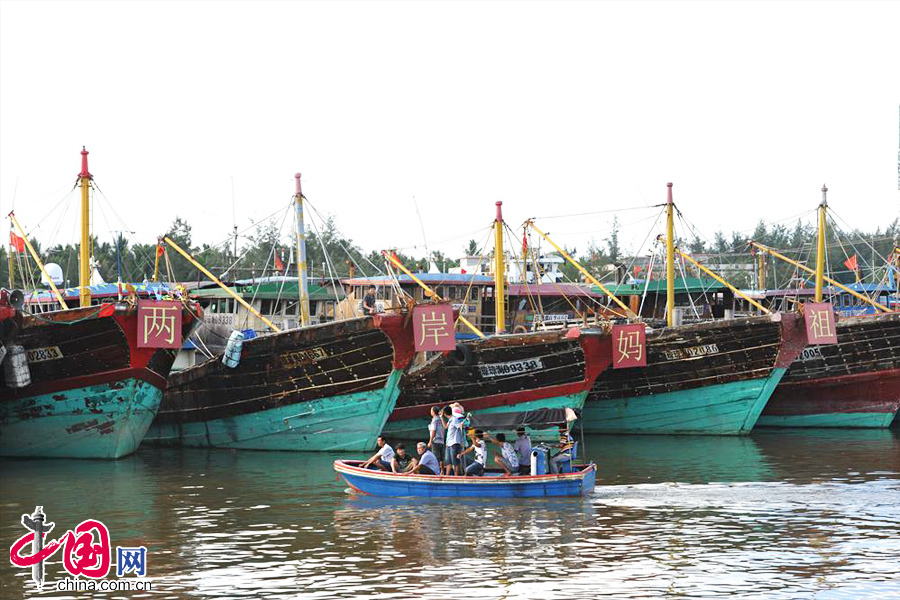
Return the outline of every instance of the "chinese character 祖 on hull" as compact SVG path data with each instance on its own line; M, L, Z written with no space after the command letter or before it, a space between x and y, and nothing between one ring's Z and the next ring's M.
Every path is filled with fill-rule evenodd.
M830 303L805 303L803 311L807 334L808 343L812 345L833 344L837 343L834 309Z

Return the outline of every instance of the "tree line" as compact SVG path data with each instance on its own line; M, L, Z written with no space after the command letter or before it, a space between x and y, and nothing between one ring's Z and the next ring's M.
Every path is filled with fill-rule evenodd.
M192 225L177 216L165 233L213 273L229 281L281 274L297 276L292 240L282 233L276 219L258 223L235 244L233 239L216 246L193 240ZM794 226L767 223L761 219L750 236L735 231L729 236L719 230L709 241L696 236L675 241L679 247L693 254L709 254L709 261L721 265L745 265L752 260L748 241L754 240L771 247L786 250L790 256L814 265L816 230L812 224L798 221ZM885 271L879 256L889 256L900 233L900 219L895 219L883 229L840 233L833 228L828 229L827 243L830 272L841 282L868 281ZM306 232L308 274L314 277L338 277L374 275L384 271L384 259L380 252L364 250L340 232L332 217L327 217L320 229ZM119 233L109 240L92 239L92 250L97 268L105 281L139 282L153 278L157 247L156 241L138 243ZM621 279L633 265L634 259L620 242L618 220L613 218L609 235L599 243L593 241L581 251L574 247L564 248L596 276ZM68 287L78 285L78 244L54 245L43 249L38 239L28 239L44 262L59 264ZM198 281L207 278L172 248L159 260L159 279L163 281ZM402 263L412 271L428 271L433 261L442 272L459 265L459 261L438 250L418 257L395 250ZM770 257L766 263L768 287L787 286L796 281L796 268ZM12 253L17 287L27 287L30 281L40 282L39 269L26 253ZM0 281L8 285L10 246L6 245L0 251ZM741 271L728 278L738 287L751 287L755 284L752 273ZM570 281L580 281L583 277L567 262L561 269ZM474 239L460 249L460 255L476 255L480 249ZM844 265L844 261L856 254L858 267L855 272Z

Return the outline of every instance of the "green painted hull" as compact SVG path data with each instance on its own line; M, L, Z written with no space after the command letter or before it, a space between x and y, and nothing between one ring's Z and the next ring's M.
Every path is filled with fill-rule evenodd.
M482 414L492 414L518 412L541 409L558 409L571 408L582 411L588 391L568 394L508 405L496 406L483 409L470 411L473 415ZM384 434L390 437L402 439L427 439L429 419L407 419L405 420L394 420L387 422L384 428ZM465 401L461 402L466 406Z
M853 413L831 413L781 416L764 415L759 418L757 425L763 427L791 427L836 428L888 428L895 417L895 413L875 412L855 412Z
M127 378L112 384L107 383L70 389L66 391L20 398L4 404L0 412L0 456L116 459L129 455L140 445L160 405L162 391L156 386L137 378Z
M399 394L399 382L403 371L395 369L391 373L384 387L373 391L339 395L305 402L299 402L280 407L227 418L179 424L153 424L146 438L146 443L158 445L263 450L306 451L365 451L375 447L376 438L394 407Z
M768 377L727 383L646 396L600 400L589 400L586 404L581 421L586 433L689 434L712 435L743 435L749 433L756 424L762 411L785 372L784 368L774 368Z

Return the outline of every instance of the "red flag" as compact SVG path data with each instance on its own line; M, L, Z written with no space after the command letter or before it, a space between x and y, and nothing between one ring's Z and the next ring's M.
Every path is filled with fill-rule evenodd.
M640 265L635 265L634 268L634 275L637 276L643 269L644 268Z
M14 232L10 231L10 246L17 252L24 252L25 248L25 242L24 238L17 236Z
M156 255L158 258L163 256L164 254L164 248L162 244L158 244L156 250Z
M275 270L279 272L283 271L284 270L284 266L279 256L279 252L277 251L276 251L274 256L274 260Z
M849 270L856 271L858 267L857 255L855 254L843 263Z
M527 252L527 234L526 230L523 230L522 251L523 256L525 256Z
M467 274L467 271L466 270L461 268L461 274Z

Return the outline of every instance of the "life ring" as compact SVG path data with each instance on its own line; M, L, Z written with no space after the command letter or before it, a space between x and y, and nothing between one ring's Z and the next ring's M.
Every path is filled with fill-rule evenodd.
M473 352L470 346L463 344L457 344L455 349L448 354L448 362L453 365L458 366L468 366L474 364L474 357Z
M527 333L527 328L523 325L518 325L513 328L512 333L515 334L522 334Z

